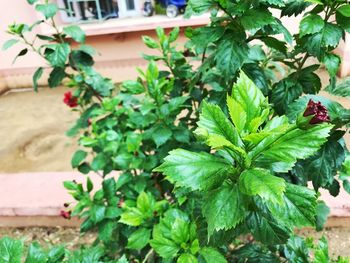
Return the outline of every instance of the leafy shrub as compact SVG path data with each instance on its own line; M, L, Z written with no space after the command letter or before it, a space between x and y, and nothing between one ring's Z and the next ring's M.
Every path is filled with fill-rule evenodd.
M322 238L317 245L294 235L294 229L307 226L321 230L330 210L319 199L319 188L328 189L333 196L338 195L341 180L345 189L349 189L347 151L343 138L350 119L349 111L337 103L317 95L321 88L321 81L317 74L321 62L329 73L330 79L327 91L348 96L347 90L336 86L336 74L341 59L332 53L349 27L350 5L345 1L292 1L272 0L250 1L189 0L186 16L211 11L211 22L207 26L185 30L189 40L182 50L175 44L180 31L177 27L167 35L161 27L156 29L158 40L144 36L143 41L149 48L158 50L158 55L143 55L149 63L145 71L140 70L137 80L127 81L117 86L94 70L94 50L85 43L85 33L75 24L58 29L53 18L59 9L54 3L28 0L45 18L32 25L18 24L10 25L8 31L14 38L4 44L5 50L20 41L27 45L15 59L33 50L47 61L50 72L48 83L51 88L64 84L74 89L72 93L65 93L64 101L69 107L81 109L81 116L67 134L78 137L80 147L72 157L72 166L84 174L89 174L85 185L66 181L64 185L76 201L62 214L66 217L77 216L84 219L81 232L98 231L98 236L91 249L73 252L81 262L85 254L98 252L98 257L91 261L114 262L185 262L277 262L285 260L289 262L329 262L327 242ZM303 15L298 32L293 37L276 15L277 11L283 16ZM51 24L56 33L49 35L31 34L34 28L44 22ZM89 178L93 173L103 177L102 186L94 186ZM39 67L32 78L35 91L44 69ZM16 262L20 260L6 257L4 262ZM59 260L70 260L68 251ZM245 236L253 240L247 243L243 241ZM310 180L314 189L306 188ZM38 37L43 44L35 44ZM337 262L346 262L342 257Z

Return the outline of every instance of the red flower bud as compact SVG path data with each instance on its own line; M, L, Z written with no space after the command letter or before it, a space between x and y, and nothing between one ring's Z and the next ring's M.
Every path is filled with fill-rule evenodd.
M63 218L68 219L72 218L71 217L71 211L67 211L61 210L60 214Z
M330 120L327 109L319 102L317 102L317 103L310 99L308 103L305 111L303 115L305 117L314 115L312 116L315 116L311 119L309 123L312 124L316 124L324 122L329 122Z
M63 102L70 107L73 108L78 106L78 98L73 96L71 92L70 91L65 93L64 92L64 97Z

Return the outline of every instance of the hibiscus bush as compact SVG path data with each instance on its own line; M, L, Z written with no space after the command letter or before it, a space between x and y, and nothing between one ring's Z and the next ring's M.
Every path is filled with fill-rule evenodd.
M295 230L307 226L322 230L330 209L320 199L319 188L325 188L334 196L339 195L340 183L350 192L348 177L349 163L348 153L343 137L350 122L350 112L338 103L317 95L322 87L318 72L324 66L329 74L329 85L325 88L331 93L349 96L348 92L336 85L336 73L341 61L333 52L350 27L350 6L347 1L257 0L249 1L189 0L185 16L191 16L210 11L210 24L185 31L188 41L183 47L175 44L181 30L175 28L167 34L162 28L156 28L157 40L144 35L143 41L151 49L158 50L156 55L143 55L149 64L144 70L138 69L139 78L115 84L94 70L94 49L85 44L86 34L76 25L57 27L54 17L58 11L56 4L48 1L27 0L44 18L31 25L15 23L9 26L8 33L13 37L4 44L4 50L18 43L25 45L16 58L26 55L31 50L48 61L45 69L50 71L48 83L51 88L64 85L73 89L64 95L63 102L81 114L75 125L66 134L78 139L80 146L72 158L72 166L86 176L86 183L64 182L64 186L77 202L65 205L61 215L68 219L75 215L82 219L81 232L95 231L98 237L91 247L72 252L60 247L58 256L53 259L52 250L46 251L33 243L26 254L22 242L5 238L0 241L0 253L5 262L20 262L22 253L41 260L36 262L305 262L347 262L346 258L330 259L326 238L316 241L296 236ZM302 15L298 33L292 36L279 17ZM41 23L50 24L55 33L48 35L35 34L33 30ZM44 70L42 66L33 74L33 86L36 91ZM93 185L90 176L102 176L102 185Z

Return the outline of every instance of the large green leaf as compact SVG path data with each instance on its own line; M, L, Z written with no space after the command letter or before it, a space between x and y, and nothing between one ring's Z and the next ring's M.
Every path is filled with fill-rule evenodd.
M45 56L49 63L54 67L64 67L68 57L70 51L70 47L68 43L64 43L62 44L53 44L47 45L47 49L45 51Z
M208 223L208 234L211 235L213 234L214 230L220 230L222 229L227 230L234 227L244 219L246 212L242 198L242 197L239 191L238 186L228 185L229 186L224 186L207 193L203 205L203 213Z
M302 169L299 169L297 175L306 178L311 179L314 187L317 191L319 187L324 187L332 184L337 172L341 167L345 159L345 150L341 144L337 140L337 138L333 138L333 136L330 138L315 155L301 162Z
M258 195L265 200L269 201L272 203L276 203L281 204L282 202L283 193L286 187L285 180L279 177L274 176L267 170L256 168L246 170L240 175L239 180L239 187L240 191L248 195L253 196Z
M85 42L85 37L86 39L85 33L79 26L73 25L68 26L64 27L63 32L73 38L75 41L80 42Z
M199 122L197 122L198 127L206 130L210 134L218 135L222 136L228 140L232 143L237 146L241 146L242 142L239 136L237 131L232 124L225 115L219 106L212 104L210 104L204 101L202 104L202 112L200 116Z
M32 243L29 247L27 257L25 263L45 263L47 262L47 258L46 254L43 250L38 243Z
M274 244L282 244L286 242L291 234L291 230L285 226L280 222L268 215L260 211L251 212L249 216L247 217L246 222L248 228L251 232L256 240L261 242L267 245L269 244L273 245Z
M221 184L228 175L234 172L232 165L227 161L223 159L207 153L197 153L181 149L177 149L170 152L168 156L164 159L164 163L154 170L155 171L164 173L169 181L173 183L177 186L188 187L194 190L205 190L210 189Z
M58 6L54 3L48 3L44 4L37 4L35 7L36 11L37 11L43 14L47 20L48 19L54 17L58 11Z
M283 205L277 204L267 203L269 209L275 218L277 218L281 220L292 228L296 227L313 226L315 225L315 221L316 205L317 205L315 192L305 187L291 184L287 183L286 191L283 197Z
M285 130L285 134L273 134L267 137L263 140L248 154L252 159L252 163L257 166L263 168L272 169L277 172L286 172L292 168L297 160L298 159L304 159L316 153L329 135L332 125L325 123L316 125L306 130L302 130L293 125L290 125L289 129Z
M266 9L250 9L245 12L241 18L241 23L246 30L259 29L264 26L273 23L275 20L271 13Z

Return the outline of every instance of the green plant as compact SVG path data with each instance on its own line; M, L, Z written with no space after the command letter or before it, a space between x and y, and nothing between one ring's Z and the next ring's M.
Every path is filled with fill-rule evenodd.
M329 211L324 203L317 201L319 187L327 188L335 197L339 191L338 179L342 180L345 188L349 189L347 174L348 162L344 162L347 150L342 138L350 119L349 111L337 103L316 95L321 88L321 82L316 72L320 64L308 64L313 56L325 66L331 76L328 90L340 94L335 82L335 75L341 60L331 52L338 44L350 21L348 1L309 1L255 0L249 1L189 0L187 15L211 11L211 22L208 26L185 30L189 40L184 49L175 46L180 30L176 28L166 35L162 28L157 28L157 40L144 36L143 41L149 48L158 50L158 55L143 55L149 62L146 70L140 70L136 81L127 81L118 86L95 71L93 58L94 50L85 44L85 33L77 26L56 27L54 17L59 8L49 1L27 0L45 18L32 25L18 24L10 25L8 31L14 38L3 44L6 49L19 42L26 45L15 59L31 51L35 52L47 61L50 72L48 83L51 89L63 84L75 90L65 95L64 102L82 115L66 134L79 137L79 147L72 159L72 166L84 174L102 176L102 186L94 186L88 176L86 183L64 182L65 186L76 200L76 204L69 204L65 217L76 216L85 219L81 226L81 232L98 230L98 237L93 248L101 252L98 261L113 262L122 256L130 262L224 262L228 261L249 262L273 262L280 261L299 262L293 255L303 252L304 262L327 262L328 258L326 242L322 239L318 247L293 235L295 227L313 226L321 230ZM280 10L282 17L304 13L299 32L293 37L278 18L270 12ZM41 23L49 23L56 33L49 35L32 34L33 29ZM39 67L32 78L35 91L44 69ZM254 241L247 244L240 242L242 234L252 234ZM313 182L314 190L306 188L308 180ZM277 34L283 34L284 40L277 38ZM78 251L76 255L83 256L84 252Z

